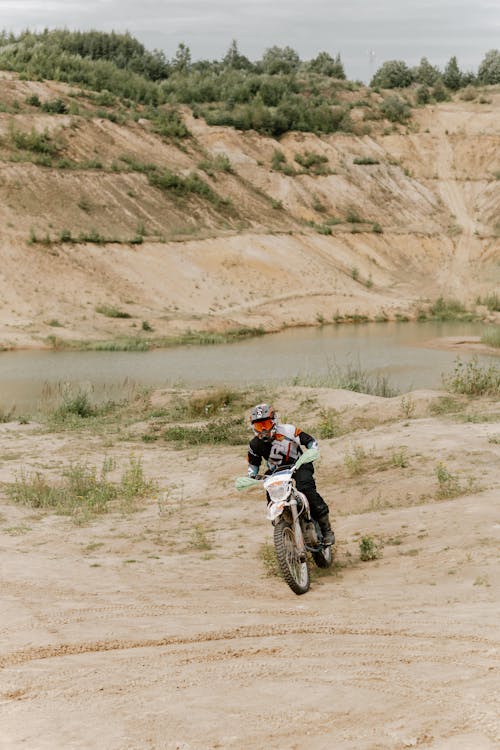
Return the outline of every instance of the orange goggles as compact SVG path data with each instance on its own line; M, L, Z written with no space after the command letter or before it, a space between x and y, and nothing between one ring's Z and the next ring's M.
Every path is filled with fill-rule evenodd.
M272 419L267 419L263 420L257 421L253 423L253 428L258 432L266 431L270 431L274 428L274 423Z

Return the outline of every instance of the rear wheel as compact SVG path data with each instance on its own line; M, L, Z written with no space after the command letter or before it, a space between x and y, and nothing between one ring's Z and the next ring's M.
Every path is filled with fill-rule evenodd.
M332 564L333 560L332 547L328 546L323 548L320 550L312 552L312 556L317 567L322 568L329 568Z
M301 556L296 544L293 530L290 524L286 520L282 519L274 526L274 544L279 565L285 581L294 592L298 595L306 593L309 589L310 584L308 564L306 559L301 560Z

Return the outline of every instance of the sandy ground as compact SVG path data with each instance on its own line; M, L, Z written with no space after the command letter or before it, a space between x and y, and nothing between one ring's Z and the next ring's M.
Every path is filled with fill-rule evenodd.
M331 505L338 539L335 570L314 579L309 594L297 598L279 578L267 576L260 550L272 537L260 497L251 493L236 495L233 478L244 472L244 447L174 450L162 442L143 444L124 434L120 441L82 432L48 434L35 425L0 424L0 482L11 483L23 468L56 475L72 460L82 459L99 466L104 455L115 458L118 472L132 454L141 457L146 475L158 480L160 490L150 495L139 512L125 515L115 512L78 527L71 519L13 506L2 491L0 542L2 605L0 675L0 747L4 750L146 750L285 749L396 750L417 747L439 750L493 750L500 745L499 617L499 577L500 421L497 404L484 400L465 406L461 416L432 416L428 406L444 394L426 391L388 400L340 391L292 389L278 406L284 410L293 400L302 410L335 409L346 419L357 420L361 428L323 442L317 482ZM435 468L441 461L464 489L456 498L438 500ZM359 561L359 538L367 534L384 543L382 557L369 563ZM356 450L365 452L364 471L350 477L345 458ZM392 460L404 451L406 467Z
M57 347L81 341L171 337L187 330L223 330L251 326L272 330L360 315L379 320L416 315L440 296L455 298L490 322L500 316L476 303L494 294L500 284L499 87L489 87L485 102L460 100L415 109L408 127L370 120L356 135L288 133L278 140L252 132L209 126L186 109L183 114L192 136L181 144L160 138L143 119L119 124L102 118L79 96L78 100L85 115L50 115L27 105L18 112L0 111L0 348ZM123 157L185 175L195 172L222 198L232 201L230 206L213 204L194 193L185 198L155 188L141 171L124 169ZM78 170L36 165L32 155L20 153L8 135L13 130L49 132L61 147L60 156L82 165ZM8 107L36 93L42 100L68 96L72 87L52 82L19 81L16 75L3 71L0 103ZM292 165L297 155L308 152L324 155L329 166L326 175L303 172L287 175L273 167L273 154L278 148ZM225 153L233 171L208 174L198 165ZM109 317L106 307L128 317ZM359 158L372 159L372 164L359 165ZM87 167L97 160L101 169ZM88 240L97 233L101 241Z

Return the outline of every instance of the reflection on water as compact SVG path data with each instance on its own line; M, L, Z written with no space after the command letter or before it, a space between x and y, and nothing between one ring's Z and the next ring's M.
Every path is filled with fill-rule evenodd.
M17 413L35 408L45 384L77 383L93 389L95 393L106 391L107 397L115 397L132 382L159 387L177 384L196 387L214 384L238 385L272 380L289 383L296 375L316 378L327 374L332 367L358 364L369 373L387 375L393 385L402 390L427 387L441 387L441 373L450 371L457 356L456 352L425 348L431 339L442 336L480 335L483 325L476 323L442 322L425 322L327 326L320 328L300 328L232 344L208 346L186 346L148 352L67 352L29 351L0 353L0 406L9 407L15 404ZM462 358L467 360L472 355L463 353ZM487 363L491 360L487 357L480 357Z

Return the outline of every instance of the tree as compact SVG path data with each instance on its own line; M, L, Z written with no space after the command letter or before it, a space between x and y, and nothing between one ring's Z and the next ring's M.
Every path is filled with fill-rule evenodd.
M272 75L282 73L289 74L294 72L299 68L300 60L298 53L289 46L282 48L274 46L265 51L261 61L261 65L264 72Z
M441 75L439 69L431 64L426 57L422 57L418 66L412 69L414 81L429 86L433 86Z
M500 51L492 48L485 56L479 67L478 74L478 81L482 84L495 84L500 83Z
M223 60L224 67L238 70L251 69L252 65L249 59L240 53L238 47L237 42L234 38Z
M370 84L371 87L392 88L404 88L409 86L413 81L412 71L408 67L404 61L396 60L392 60L384 63L375 73Z
M443 77L443 81L446 86L450 89L454 91L458 90L462 84L462 74L458 66L457 60L456 56L452 56L446 66L444 70Z
M186 73L189 72L191 65L191 53L189 48L183 43L179 43L175 56L172 62L172 64L175 70L182 73Z
M319 53L316 57L309 62L308 67L311 71L330 77L342 79L346 79L344 68L339 54L338 53L334 59L328 53L323 51Z

